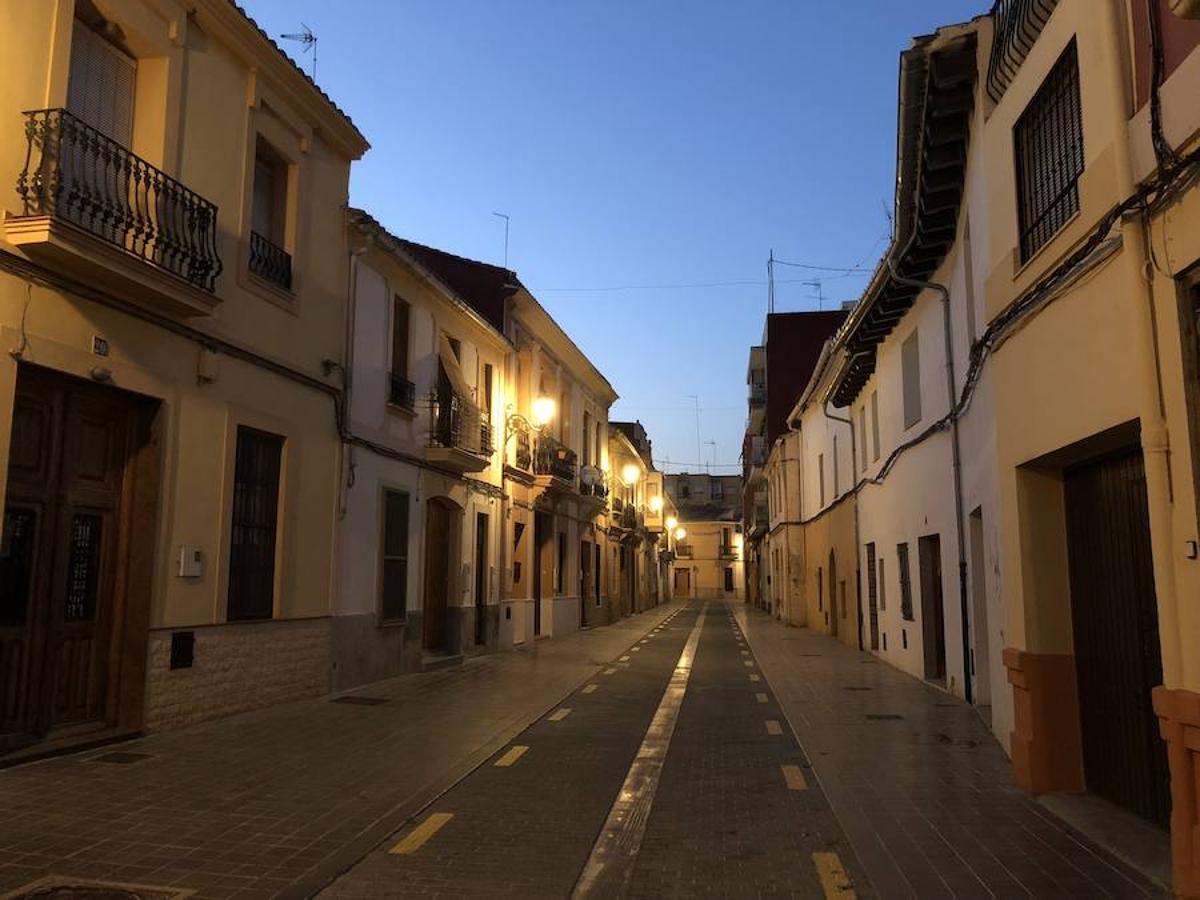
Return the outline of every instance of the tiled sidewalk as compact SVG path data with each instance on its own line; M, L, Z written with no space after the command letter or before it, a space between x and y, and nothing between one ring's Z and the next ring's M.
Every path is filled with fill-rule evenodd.
M75 878L188 888L205 897L308 896L366 853L404 821L542 715L679 606L665 606L609 626L470 661L460 668L398 678L353 691L357 695L386 701L375 705L337 703L324 698L253 712L100 750L47 760L0 771L0 895L50 874ZM100 761L113 752L139 755L124 763Z
M1064 825L1014 786L1007 756L970 706L866 654L808 630L785 627L761 612L741 607L736 611L760 666L797 735L875 891L882 897L1079 897L1084 898L1161 896L1162 890Z

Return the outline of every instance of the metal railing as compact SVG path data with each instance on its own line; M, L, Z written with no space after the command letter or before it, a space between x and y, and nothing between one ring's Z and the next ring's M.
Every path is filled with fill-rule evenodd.
M396 373L390 373L389 403L410 411L415 409L415 384L403 376Z
M577 454L554 438L543 436L538 439L535 461L535 474L542 475L547 475L574 482L577 472Z
M216 248L216 206L62 108L25 112L27 148L25 165L18 177L16 190L22 201L24 215L59 217L121 250L211 293L222 267Z
M515 448L514 459L516 468L529 472L533 468L532 440L528 430L522 428L515 431Z
M609 490L604 471L595 466L587 465L580 468L580 481L579 490L581 495L603 499L608 497Z
M289 291L292 286L292 260L290 254L258 233L251 230L250 236L248 264L250 272L268 282Z
M430 446L459 449L482 456L490 456L493 450L492 441L492 432L488 415L470 401L451 391L430 394L430 427L429 438Z
M765 405L767 398L767 390L765 384L758 384L752 383L749 388L748 400L751 406L760 406Z
M677 543L674 551L676 558L692 558L693 553L691 545Z

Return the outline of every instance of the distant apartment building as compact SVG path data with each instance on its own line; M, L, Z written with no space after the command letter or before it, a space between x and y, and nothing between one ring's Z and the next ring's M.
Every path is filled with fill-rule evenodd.
M676 508L678 523L674 531L676 541L671 569L671 592L674 599L701 599L740 598L744 597L743 541L741 515L742 481L740 476L703 473L679 473L665 475L665 490Z
M847 316L844 310L830 311L769 313L764 323L762 344L751 347L747 371L747 422L742 451L743 475L742 516L746 531L744 595L747 601L766 608L771 606L767 589L772 578L769 558L762 543L770 527L763 468L774 444L788 430L787 417L797 397L807 383L824 344Z

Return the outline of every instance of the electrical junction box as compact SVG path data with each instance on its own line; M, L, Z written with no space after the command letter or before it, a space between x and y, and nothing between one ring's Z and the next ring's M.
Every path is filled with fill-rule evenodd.
M177 575L183 578L200 578L203 574L203 552L198 545L181 545L179 552Z

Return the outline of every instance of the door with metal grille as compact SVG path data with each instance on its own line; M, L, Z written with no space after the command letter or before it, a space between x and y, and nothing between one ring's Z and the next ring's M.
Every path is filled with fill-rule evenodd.
M1064 476L1072 618L1085 778L1087 789L1166 828L1170 814L1169 777L1165 743L1161 740L1151 702L1151 689L1163 682L1143 459L1140 450L1135 450L1069 469Z
M115 684L109 676L113 642L120 625L115 597L123 483L132 444L136 441L135 416L138 400L120 392L22 365L18 375L13 414L3 535L0 539L0 750L22 746L61 728L104 724Z

